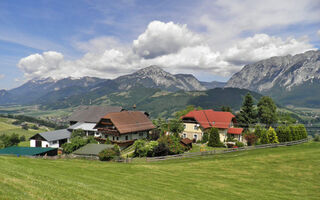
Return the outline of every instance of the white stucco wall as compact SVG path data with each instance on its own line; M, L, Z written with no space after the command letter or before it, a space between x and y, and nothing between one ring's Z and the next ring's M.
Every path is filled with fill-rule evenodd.
M30 140L30 147L36 147L36 143L35 140Z

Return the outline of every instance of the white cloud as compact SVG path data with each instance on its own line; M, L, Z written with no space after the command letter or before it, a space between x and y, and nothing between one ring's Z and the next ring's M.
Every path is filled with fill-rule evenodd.
M55 76L55 71L57 71L61 70L62 65L60 64L64 62L64 56L60 53L52 51L47 51L49 52L45 52L42 54L33 54L27 57L23 58L19 61L18 66L25 74L26 78L45 77L51 76Z
M86 42L79 42L74 45L86 52L80 59L74 60L66 60L62 54L58 52L49 51L41 54L34 54L19 60L18 67L24 72L26 79L52 77L54 78L91 76L105 78L114 78L118 76L130 73L144 67L152 65L158 65L173 73L191 73L195 75L205 72L205 73L227 77L239 70L244 64L275 56L300 53L313 48L306 38L297 39L291 38L284 39L264 34L257 34L252 37L238 40L234 45L227 47L225 51L219 50L215 50L214 46L204 40L205 35L193 32L184 25L174 24L173 22L165 23L157 21L152 21L146 29L137 39L132 42L132 46L122 44L116 39L108 37L103 37L95 38Z
M306 0L302 1L284 0L279 1L277 0L262 1L252 0L235 0L231 1L219 0L215 1L207 0L197 12L197 17L194 17L193 25L199 26L199 23L207 29L208 39L211 44L220 49L230 45L241 37L241 35L251 33L276 31L280 30L285 33L284 29L292 25L319 23L319 12L320 14L319 0Z
M173 24L173 22L165 23L158 21L152 21L148 26L145 32L140 35L137 40L133 41L133 51L142 57L147 58L154 58L158 56L166 55L172 53L176 53L184 47L199 45L202 41L201 36L192 32L188 29L186 25Z
M249 37L237 43L232 47L227 50L224 56L224 59L234 64L239 65L246 64L275 56L282 56L290 54L294 55L295 54L303 52L312 49L312 45L309 44L307 38L296 39L292 38L288 38L283 40L279 37L269 36L265 34L257 34L252 37Z
M319 29L317 33L320 38L320 31Z
M0 80L6 77L5 76L4 74L0 74Z
M85 42L75 42L74 46L78 49L83 51L86 52L101 52L107 49L117 48L117 47L121 46L120 42L115 38L113 37L103 36L101 37L97 37Z

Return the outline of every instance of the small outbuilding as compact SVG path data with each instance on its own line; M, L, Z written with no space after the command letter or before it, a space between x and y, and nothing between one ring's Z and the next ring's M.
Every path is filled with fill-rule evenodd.
M63 130L58 130L54 131L39 133L35 135L30 138L30 147L47 147L58 148L62 146L65 143L69 142L71 136L71 132L70 132L66 129L61 129Z
M22 147L12 146L14 147L9 147L2 149L0 149L0 155L8 155L27 156L45 156L45 155L49 156L53 156L57 155L57 148L50 148L32 147Z
M184 138L180 140L180 143L186 147L190 149L192 148L192 145L193 141L188 138Z

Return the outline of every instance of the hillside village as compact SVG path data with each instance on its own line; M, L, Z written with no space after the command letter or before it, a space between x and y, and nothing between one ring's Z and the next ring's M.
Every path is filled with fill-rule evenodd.
M251 94L249 92L244 99L241 111L235 116L228 107L223 107L222 111L216 111L212 109L207 109L197 108L190 106L179 112L175 113L175 118L168 121L161 119L157 119L151 120L148 112L136 110L135 105L130 111L117 106L84 106L80 107L72 113L68 119L68 128L37 133L29 138L29 147L10 147L0 150L0 154L7 154L33 156L53 156L66 154L78 157L94 157L101 160L121 159L125 156L136 157L153 157L180 154L187 152L206 151L215 149L234 148L263 144L284 142L304 139L307 138L307 131L303 125L293 124L289 126L277 125L276 129L271 127L278 123L276 117L272 115L264 118L260 117L259 121L255 118L264 112L266 113L275 112L277 108L270 97L265 97L261 98L258 104L258 115L254 115L255 108Z

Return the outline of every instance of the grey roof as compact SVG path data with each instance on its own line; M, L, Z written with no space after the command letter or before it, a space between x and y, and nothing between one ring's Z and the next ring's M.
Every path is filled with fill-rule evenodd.
M114 112L120 112L122 109L122 107L114 106L83 106L79 108L79 109L72 113L72 115L70 116L68 121L82 122L97 123L99 122L101 118L109 113Z
M112 148L113 146L114 145L106 144L88 144L84 146L77 150L73 152L73 154L80 155L94 155L98 156L98 155L102 150Z
M96 123L89 123L81 122L77 122L77 123L69 127L68 128L69 131L77 130L80 129L86 131L96 131L98 130L93 128L96 126Z
M66 129L63 129L54 131L39 133L31 137L30 139L33 139L36 135L40 135L42 137L47 141L49 142L50 141L54 141L64 139L70 138L71 136L71 132L70 132Z

